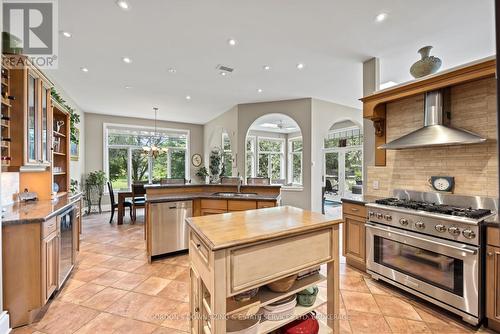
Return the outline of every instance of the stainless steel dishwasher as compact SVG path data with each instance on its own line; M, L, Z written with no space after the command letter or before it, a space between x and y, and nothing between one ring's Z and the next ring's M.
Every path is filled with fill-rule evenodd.
M152 242L152 256L160 255L188 249L188 237L187 226L185 219L192 216L192 201L181 201L175 202L155 203L151 205L158 207L151 210L152 214L150 221L152 222L151 238Z

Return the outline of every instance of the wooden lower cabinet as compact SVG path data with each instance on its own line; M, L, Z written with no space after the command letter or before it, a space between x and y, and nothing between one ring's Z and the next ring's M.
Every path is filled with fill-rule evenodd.
M348 216L344 216L343 235L343 254L346 258L347 263L361 270L366 270L366 247L365 222L363 219L355 216Z
M343 239L343 256L346 257L346 263L358 269L365 271L366 269L366 230L365 226L366 220L366 208L362 205L358 205L350 203L343 203L343 215L344 223L342 227Z
M13 328L32 323L40 310L55 291L58 285L59 253L59 232L55 225L57 221L55 217L47 221L40 223L6 225L2 227L3 237L2 249L3 261L3 297L4 307L10 314L10 326Z
M45 303L47 301L57 288L58 284L58 279L59 275L58 271L59 239L58 232L56 231L42 241L42 299Z
M206 209L202 208L200 211L200 214L201 216L212 215L226 213L227 211L228 210L216 209Z
M75 202L75 225L73 238L74 244L74 248L78 251L79 251L80 243L80 236L82 229L82 215L83 199L81 198ZM76 259L73 260L76 262Z
M212 200L201 200L200 216L219 214L229 212L234 212L250 210L263 208L276 207L276 201L263 201L241 200L236 199L226 200L221 200L216 199Z
M486 313L488 320L488 326L496 331L500 331L500 242L498 238L499 230L497 229L488 228L488 245L486 251Z

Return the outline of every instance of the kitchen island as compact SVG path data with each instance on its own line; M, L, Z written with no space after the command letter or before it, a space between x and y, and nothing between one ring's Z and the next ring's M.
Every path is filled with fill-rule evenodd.
M264 320L259 323L259 333L268 333L277 329L299 317L305 315L326 304L328 316L326 322L320 319L320 333L339 333L339 224L343 221L330 219L323 215L289 206L191 218L186 219L190 228L189 245L190 275L191 279L190 294L191 333L210 333L219 334L226 333L226 316L241 314L249 314L249 309L260 308L287 297L301 290L327 280L327 300L318 297L311 307L296 306L292 317L274 321ZM271 292L264 287L267 284L326 263L327 265L327 276L316 274L300 281L296 280L290 290L282 293ZM233 296L258 287L261 287L256 296L245 302L235 302Z

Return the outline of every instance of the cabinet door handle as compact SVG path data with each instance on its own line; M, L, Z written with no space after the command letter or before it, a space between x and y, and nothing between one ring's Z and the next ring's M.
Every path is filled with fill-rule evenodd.
M197 249L200 249L201 248L201 244L199 243L197 243L196 246Z
M492 257L494 255L493 252L488 252L487 255L488 257Z
M351 211L356 212L360 210L356 208L351 208Z

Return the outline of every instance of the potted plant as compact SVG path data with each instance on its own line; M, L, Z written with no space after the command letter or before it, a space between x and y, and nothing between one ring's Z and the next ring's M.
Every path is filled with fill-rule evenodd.
M196 173L196 177L197 175L199 177L201 182L206 183L207 179L207 178L209 175L207 168L205 166L201 166Z
M216 183L220 180L219 179L221 172L221 167L222 155L220 149L216 147L211 152L209 158L210 183Z
M106 182L106 174L102 171L93 171L95 172L90 172L85 180L85 198L87 202L88 213L90 213L91 207L93 205L98 205L99 213L102 213L101 204L102 196L104 191L104 187Z
M362 185L362 174L361 170L356 170L355 173L355 181L357 185Z

